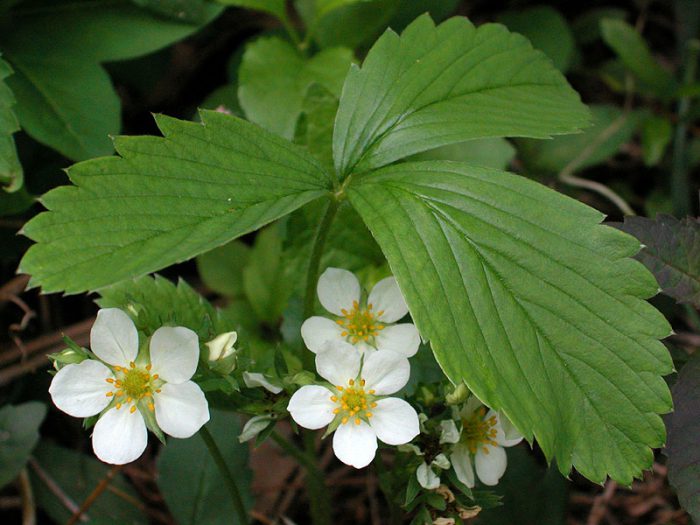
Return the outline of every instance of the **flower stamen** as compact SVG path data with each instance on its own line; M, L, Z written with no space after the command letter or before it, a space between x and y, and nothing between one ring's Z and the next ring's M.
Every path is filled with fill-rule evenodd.
M361 340L365 342L374 344L374 338L378 336L380 331L384 329L384 325L377 323L378 318L382 316L385 311L373 312L373 306L370 302L366 308L362 308L357 301L353 301L353 306L352 310L340 309L343 316L335 322L342 327L341 337L345 338L350 342L354 344Z

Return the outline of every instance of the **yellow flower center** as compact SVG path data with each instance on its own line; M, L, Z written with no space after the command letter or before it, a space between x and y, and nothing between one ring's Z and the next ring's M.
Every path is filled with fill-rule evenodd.
M373 342L374 339L385 326L380 323L379 319L384 313L384 311L372 312L373 306L370 302L366 308L361 308L358 301L353 301L353 307L350 311L342 309L343 316L336 321L343 329L341 336L347 338L348 341L354 344L361 340L365 342Z
M369 408L376 408L377 403L373 401L374 390L365 391L365 379L360 379L358 383L354 379L350 379L347 386L337 386L338 394L330 397L331 401L339 405L332 412L341 418L341 424L345 424L352 419L356 425L360 424L362 420L367 421L373 416Z
M127 406L131 404L130 413L134 413L137 408L137 403L143 399L146 398L152 398L154 392L159 394L161 390L158 387L162 382L157 374L150 374L151 366L150 364L143 368L136 367L135 363L131 361L129 368L117 366L113 367L115 372L115 378L107 378L106 381L112 385L114 390L106 393L106 397L113 397L116 403L116 408L119 409L123 406ZM149 399L147 405L150 411L154 411L154 405L151 399Z
M481 407L470 416L462 419L463 427L461 437L461 441L466 444L469 450L472 454L476 453L480 446L485 454L489 453L488 445L497 446L498 444L495 440L498 431L495 427L497 423L497 419L495 415L487 419L483 419L486 413L486 407Z

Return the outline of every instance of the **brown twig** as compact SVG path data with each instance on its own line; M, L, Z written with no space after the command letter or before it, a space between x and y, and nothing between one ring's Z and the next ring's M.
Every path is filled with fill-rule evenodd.
M38 463L35 458L30 457L28 464L30 465L36 474L49 490L62 504L66 509L72 513L76 513L79 509L78 505L69 497L57 483ZM85 514L80 519L81 522L86 522L90 519Z
M6 347L0 350L0 365L12 362L22 358L42 351L45 353L56 351L54 347L60 344L63 349L62 339L64 335L76 341L80 345L84 345L88 344L90 328L94 322L94 318L91 318L72 325L62 330L40 336L24 344L25 353L16 348Z
M20 473L18 478L20 491L22 502L22 525L36 525L36 506L29 476L25 467Z
M617 488L617 482L610 480L606 485L604 492L596 497L594 501L586 523L586 525L599 525L602 520L605 516L607 512L607 508L610 501L614 495Z
M82 517L97 499L107 488L113 479L121 469L121 465L116 465L110 469L105 476L97 485L84 501L78 510L74 512L70 519L66 525L75 525Z

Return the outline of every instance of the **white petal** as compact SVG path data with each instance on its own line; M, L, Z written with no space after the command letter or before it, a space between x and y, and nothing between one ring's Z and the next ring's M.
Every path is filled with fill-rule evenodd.
M379 350L390 350L400 354L406 357L410 357L416 354L420 345L420 336L416 327L411 323L402 323L400 324L386 326L379 334L376 338L376 345Z
M371 291L368 298L368 305L371 304L373 312L377 313L384 312L378 318L385 323L392 323L397 321L403 317L408 313L408 308L402 294L394 277L388 277L378 282Z
M457 445L454 450L450 458L452 465L459 480L469 488L473 488L475 485L474 471L472 466L471 457L467 446L463 445Z
M334 314L340 316L344 315L342 309L349 311L353 308L353 301L360 301L360 284L356 277L353 273L343 269L333 268L328 268L323 273L318 280L317 291L320 302L325 309Z
M348 465L358 468L362 468L368 465L374 458L377 448L377 442L375 434L371 427L363 421L358 425L351 421L345 424L341 424L335 432L333 440L333 449L336 456L339 460Z
M197 334L188 328L182 327L161 327L153 333L150 343L150 357L153 368L153 373L157 373L161 378L170 383L179 384L189 380L194 374L196 370L200 352Z
M302 387L294 393L290 400L287 408L295 422L305 428L314 430L322 428L329 424L334 418L333 410L337 405L330 400L332 393L325 387L314 385L308 385Z
M464 406L460 412L460 417L467 419L471 417L474 412L483 406L483 404L476 396L472 394L467 400Z
M523 439L523 437L506 417L499 413L493 410L490 410L486 417L496 415L497 423L495 427L497 431L497 435L495 440L501 447L510 447L519 444Z
M357 343L353 344L354 348L358 351L360 355L363 355L367 353L371 353L376 351L377 349L360 339Z
M386 395L391 394L401 389L408 381L410 374L410 365L406 357L391 351L384 350L370 353L365 356L364 363L362 370L362 377L366 382L366 390L374 390L377 395Z
M113 388L106 382L106 378L113 378L113 373L103 364L95 360L88 359L78 364L70 364L60 369L53 379L49 388L49 392L55 405L64 412L74 417L89 417L97 414L107 407L111 400L106 394Z
M447 420L440 421L441 432L439 444L447 443L454 444L459 442L460 436L460 432L457 428L455 421L451 419Z
M418 415L412 406L404 400L397 398L386 398L377 401L377 405L372 412L373 416L370 421L370 424L379 439L383 442L390 445L398 445L408 443L420 433Z
M327 343L324 349L316 355L316 367L319 375L336 386L343 386L347 384L350 379L355 379L359 373L362 359L360 353L350 344L345 342L335 341L337 342Z
M279 394L283 389L280 387L269 382L264 375L260 373L243 372L243 380L247 387L251 388L260 387L264 388L274 394Z
M94 428L92 439L93 449L97 457L104 462L112 464L125 464L133 461L140 457L146 447L147 441L147 431L143 418L139 412L130 413L129 409L125 406L118 410L113 408L106 412L97 422Z
M187 438L196 433L210 418L207 400L199 386L193 382L189 381L179 384L166 383L161 388L161 392L154 395L155 413L157 424L166 434L176 438Z
M343 328L333 321L327 318L318 316L315 316L305 320L301 327L301 334L305 344L310 351L317 353L323 349L325 344L330 341L346 341L341 335Z
M440 477L424 462L417 468L416 475L417 479L420 485L424 488L429 490L433 490L439 487L440 483Z
M477 451L475 459L475 467L478 478L486 485L492 486L496 485L506 470L507 462L507 457L504 449L498 446L485 445L480 447Z
M96 320L91 329L90 340L92 350L98 358L111 365L120 366L127 366L130 362L135 360L139 349L137 330L133 322L126 313L116 308L100 309L97 314Z

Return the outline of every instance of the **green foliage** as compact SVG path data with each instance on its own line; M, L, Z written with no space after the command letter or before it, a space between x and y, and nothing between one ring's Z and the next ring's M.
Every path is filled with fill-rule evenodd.
M543 54L533 50L529 42L521 36L510 33L501 25L488 24L475 28L467 19L455 17L436 27L428 16L424 16L412 23L400 37L388 30L372 48L361 68L352 68L344 86L334 132L334 152L335 166L341 177L379 167L406 156L440 146L476 138L502 136L526 136L538 138L574 131L587 123L588 112L563 77Z
M212 290L227 297L236 297L243 294L243 279L242 270L248 263L250 256L250 248L241 241L235 240L199 256L196 260L199 273L205 285Z
M624 65L640 82L652 89L659 98L666 99L673 97L677 88L676 82L672 75L659 65L652 55L646 43L640 34L624 20L616 19L605 19L601 21L602 37L608 46L612 48Z
M329 179L317 162L304 151L250 123L215 112L203 112L201 125L161 116L156 118L164 137L121 137L114 142L121 157L102 158L77 164L68 173L76 186L57 188L44 196L43 203L51 211L39 215L25 226L24 233L37 242L22 259L21 271L32 275L32 286L42 285L44 292L63 290L72 293L100 288L126 278L145 274L197 255L262 226L325 193Z
M644 245L637 257L655 276L663 292L681 303L690 303L700 309L700 220L689 217L679 220L669 215L659 215L655 220L643 217L625 217L624 224L618 225L621 229L637 238Z
M499 16L498 21L504 24L512 31L517 32L527 37L535 48L539 49L549 56L555 65L560 71L565 72L570 68L575 57L576 49L573 33L566 20L558 10L548 6L536 6L520 10L506 11Z
M236 329L232 319L215 308L182 279L176 285L161 276L150 277L146 276L134 280L128 280L101 290L101 297L96 301L101 308L120 308L130 315L139 330L149 335L162 326L185 326L196 332L202 344L218 334Z
M106 465L87 455L45 441L40 443L33 455L42 471L60 488L67 498L79 505L89 496L114 467ZM116 473L109 484L116 490L104 490L90 506L86 516L94 523L110 524L147 525L149 521L134 503L140 500L131 485L127 483L122 474ZM37 505L57 523L67 523L73 514L57 496L54 487L48 487L43 479L30 469L32 484Z
M290 44L277 37L259 39L248 45L239 70L239 99L247 119L289 140L293 138L297 120L302 110L302 105L308 88L314 83L320 84L339 98L345 76L353 59L352 51L344 48L335 48L322 51L310 59L306 59Z
M575 172L602 163L617 154L621 147L632 139L644 115L637 111L626 113L617 106L609 105L591 105L592 125L581 133L558 137L548 141L540 141L524 139L518 140L519 152L526 167L534 173L557 173L585 151L589 153L576 165Z
M589 479L602 482L607 474L626 485L652 462L651 448L663 445L666 436L660 416L671 409L670 395L661 375L670 373L673 367L665 347L656 340L669 334L670 328L662 315L642 300L656 294L657 284L643 266L628 258L639 250L638 240L600 224L603 214L526 179L506 173L449 162L425 162L390 166L350 184L349 197L381 246L405 296L415 322L424 338L429 339L441 368L453 382L463 381L486 404L503 412L530 441L535 436L548 458L556 457L560 470L567 473L572 464Z
M665 452L668 457L669 479L672 485L676 489L681 505L690 513L694 520L700 520L700 493L698 489L698 481L700 477L700 448L698 442L698 436L700 432L700 356L695 355L683 368L673 389L674 412L667 417L668 435L668 440Z
M461 143L444 146L411 156L409 160L415 161L432 160L450 160L470 163L476 165L498 169L506 169L515 156L516 150L507 139L499 138L488 138L486 139L477 139Z
M131 0L137 5L147 9L159 15L176 20L188 23L201 23L206 19L207 13L207 6L204 0Z
M314 83L309 88L302 104L302 113L300 118L297 122L294 138L295 143L305 146L310 153L320 160L326 169L333 170L332 145L333 128L338 106L338 97L321 85Z
M624 20L628 14L624 9L612 7L602 7L600 8L594 8L584 13L575 20L572 25L572 31L574 36L579 44L586 45L592 44L602 38L600 24L603 19L615 19Z
M194 32L199 26L154 17L144 10L125 2L107 4L83 1L73 2L63 0L42 8L22 10L21 6L12 12L11 28L0 33L0 48L16 73L7 80L17 99L16 113L24 130L37 140L52 147L73 160L81 160L113 152L108 135L120 132L120 103L110 79L99 63L136 57L164 47ZM222 10L207 4L204 21L213 19Z
M5 82L6 78L12 74L12 68L0 58L0 187L10 192L15 191L22 186L23 178L22 167L18 158L14 140L12 136L19 128L19 124L13 110L15 100L12 92Z
M159 474L158 484L167 505L179 524L184 525L240 525L222 479L202 439L198 435L186 440L171 439L158 458L157 463ZM248 447L244 444L240 444L236 438L241 431L239 417L229 412L212 411L212 418L207 427L218 446L230 470L234 474L245 505L249 510L252 506L253 500L250 488L252 475L247 465L248 459Z
M658 164L662 159L667 148L671 141L673 130L672 126L668 119L660 116L653 115L645 120L642 127L642 139L643 157L644 163L648 166L653 166Z
M482 512L476 521L476 525L511 525L516 523L520 525L564 525L566 521L567 499L567 488L565 480L554 467L547 468L540 466L532 455L523 447L507 448L508 464L507 471L495 490L499 494L503 496L502 505Z
M0 448L0 489L13 480L14 480L26 463L39 439L39 428L46 414L46 406L38 402L29 402L19 405L6 405L0 409L0 440L2 444Z
M275 16L280 19L286 19L286 11L285 0L217 0L218 3L229 6L233 6L266 12Z

